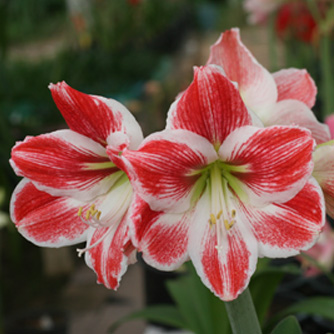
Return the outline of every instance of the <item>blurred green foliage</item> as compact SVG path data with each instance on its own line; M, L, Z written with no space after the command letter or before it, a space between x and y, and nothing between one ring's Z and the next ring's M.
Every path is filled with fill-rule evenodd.
M7 30L8 38L11 43L26 42L32 38L41 38L47 36L51 33L56 33L58 30L60 25L63 25L66 19L65 12L66 10L65 1L53 0L1 0L6 4L7 26Z

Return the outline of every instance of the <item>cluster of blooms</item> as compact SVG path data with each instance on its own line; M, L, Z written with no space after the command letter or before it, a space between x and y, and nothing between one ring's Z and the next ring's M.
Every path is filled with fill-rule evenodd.
M327 212L334 216L334 143L326 143L330 138L328 127L318 122L311 110L315 100L316 87L306 70L288 69L271 74L257 62L241 41L238 28L223 33L211 50L207 65L195 68L193 81L170 107L165 130L153 134L144 139L140 127L127 109L117 101L76 91L63 82L50 85L52 96L70 129L28 138L16 144L12 151L11 164L17 174L24 177L13 193L11 204L11 217L21 234L38 246L59 247L87 241L86 247L77 251L85 256L86 264L96 272L98 282L116 290L128 265L136 260L136 251L141 252L144 260L150 265L161 270L174 270L190 259L204 284L223 300L233 300L245 289L256 267L258 257L287 257L309 248L315 243L325 223L325 196Z
M283 0L245 0L244 5L245 10L249 13L249 19L250 23L255 24L266 22L272 13L276 14L275 28L278 36L283 39L297 39L308 43L315 42L318 38L318 25L310 9L306 0L295 0L291 1ZM331 0L318 0L314 3L320 16L325 17Z

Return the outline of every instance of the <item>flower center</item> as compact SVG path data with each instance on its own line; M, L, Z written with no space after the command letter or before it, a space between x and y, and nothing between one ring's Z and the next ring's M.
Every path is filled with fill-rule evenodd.
M113 185L107 194L102 195L96 198L96 205L94 202L84 213L84 208L79 206L78 216L83 223L95 229L101 228L105 228L105 231L99 239L85 248L81 249L77 249L79 258L84 253L101 243L119 224L128 210L132 196L132 187L126 174L123 171L122 174ZM100 210L95 207L98 206Z
M211 228L215 228L217 239L217 243L216 247L219 252L221 249L222 241L224 240L224 236L229 232L236 222L237 215L237 211L234 205L233 197L234 197L233 193L230 189L231 185L229 183L229 177L225 177L228 173L228 169L221 167L218 161L212 165L210 172L210 178L209 185L211 192L211 212L208 221Z
M237 174L247 172L247 165L232 165L218 160L199 171L194 172L201 175L197 181L193 197L196 201L202 194L204 189L207 187L211 196L210 201L210 207L211 205L208 221L210 228L216 233L217 239L217 243L216 247L219 252L222 248L222 243L226 236L236 223L238 217L237 213L237 209L235 205L235 199L237 198L244 201L247 200L247 196L243 189L242 182L238 179Z

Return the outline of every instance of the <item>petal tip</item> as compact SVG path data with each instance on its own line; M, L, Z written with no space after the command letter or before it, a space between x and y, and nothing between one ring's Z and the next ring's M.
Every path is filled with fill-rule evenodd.
M65 81L61 81L59 82L55 83L57 84L51 83L49 84L48 87L50 90L51 91L58 90L56 89L60 90L60 89L68 87L67 83Z

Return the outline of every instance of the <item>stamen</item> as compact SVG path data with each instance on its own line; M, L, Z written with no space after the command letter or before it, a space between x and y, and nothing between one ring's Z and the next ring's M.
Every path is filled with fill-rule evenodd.
M86 252L93 248L99 244L105 239L112 229L113 228L109 228L105 234L93 244L89 246L82 249L77 248L76 250L78 253L78 257L80 257Z
M231 199L232 194L230 189L228 180L224 177L224 173L219 168L218 164L215 164L210 171L211 201L211 210L209 222L211 228L215 225L215 229L216 239L217 243L215 247L219 252L224 249L223 245L227 235L236 222L237 212Z
M213 225L217 223L216 218L211 212L210 217L210 225Z
M95 204L92 204L88 210L86 212L85 217L82 217L83 209L83 207L79 207L78 215L83 223L84 223L95 228L100 227L104 225L99 221L101 215L101 211L100 211L95 208Z
M229 220L225 219L224 222L225 227L228 232L231 228L232 228L235 223L235 220L227 221Z

